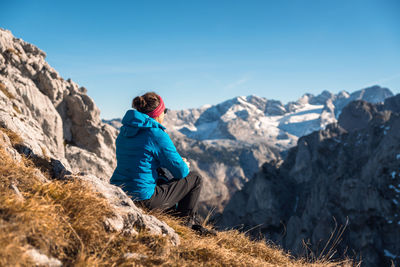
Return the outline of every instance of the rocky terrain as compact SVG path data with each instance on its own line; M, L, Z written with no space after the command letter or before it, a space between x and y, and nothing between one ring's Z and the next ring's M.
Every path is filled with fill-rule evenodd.
M45 53L33 45L15 37L8 31L0 29L0 126L11 130L21 135L26 145L33 150L35 154L59 159L63 164L73 171L87 172L106 180L110 177L116 164L115 155L115 140L117 132L114 128L101 122L100 111L91 98L87 95L85 87L80 87L70 79L64 80L45 60Z
M374 104L359 100L348 104L340 113L338 123L330 124L325 129L314 132L299 139L298 145L290 150L286 159L282 162L272 162L264 164L261 171L230 199L218 224L224 228L228 227L249 229L254 236L262 236L272 240L298 255L305 253L304 240L309 250L318 255L338 250L337 255L348 254L362 260L364 266L390 266L392 261L397 266L400 261L400 95L386 99L384 103Z
M255 96L237 97L213 106L207 105L200 108L177 111L172 110L168 112L164 123L180 154L190 160L192 168L202 174L205 178L205 184L201 198L205 214L209 209L216 208L216 212L221 212L233 193L241 189L244 183L250 180L261 166L266 162L278 161L285 157L289 149L297 144L298 138L317 130L324 129L329 123L335 123L344 106L354 100L363 100L373 103L379 103L393 95L389 89L375 86L349 93L343 91L336 95L326 91L318 95L306 94L296 101L283 104L279 101ZM119 130L121 123L120 119L104 121Z

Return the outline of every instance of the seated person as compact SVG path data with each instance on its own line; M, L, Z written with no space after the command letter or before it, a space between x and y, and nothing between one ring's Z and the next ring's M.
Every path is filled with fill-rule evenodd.
M196 217L197 206L202 186L202 178L198 173L189 171L189 162L180 156L162 124L167 110L162 98L154 92L149 92L143 95L135 97L132 103L133 110L128 110L122 120L123 125L116 140L116 148L117 166L111 178L110 183L123 187L137 204L148 209L175 210L175 215L185 218L187 225L201 234L215 234L215 230L209 230L201 226ZM173 175L173 179L167 179L161 168L165 168Z

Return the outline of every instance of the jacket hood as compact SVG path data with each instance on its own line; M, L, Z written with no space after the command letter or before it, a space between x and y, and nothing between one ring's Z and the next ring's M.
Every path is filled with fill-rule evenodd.
M136 110L128 110L124 116L122 120L122 122L123 126L121 127L120 134L121 134L125 136L134 136L140 131L138 130L149 128L161 128L159 129L165 130L166 128L155 120L147 115L140 112Z

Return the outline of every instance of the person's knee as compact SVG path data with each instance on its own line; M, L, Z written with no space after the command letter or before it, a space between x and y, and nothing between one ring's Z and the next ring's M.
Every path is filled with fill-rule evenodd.
M196 171L192 171L190 174L192 175L196 182L195 181L196 186L197 186L201 187L203 184L203 180L204 180L202 176L197 172Z

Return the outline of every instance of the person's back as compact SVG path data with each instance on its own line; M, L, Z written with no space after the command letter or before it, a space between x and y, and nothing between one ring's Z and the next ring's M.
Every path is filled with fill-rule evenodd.
M154 192L158 177L157 169L161 167L169 169L176 179L185 177L189 174L189 170L187 166L176 151L168 135L164 132L165 127L150 117L136 110L128 110L122 121L122 126L116 141L116 148L117 166L111 179L110 183L123 187L131 196L135 200L145 200L151 198ZM166 146L163 150L169 150L173 153L168 153L168 158L160 153L166 154L159 146L159 142Z

